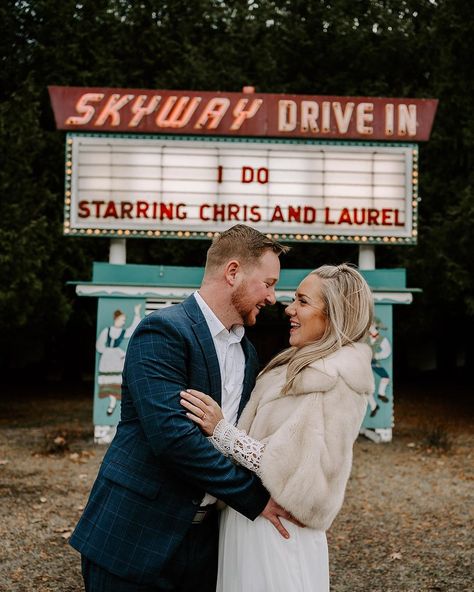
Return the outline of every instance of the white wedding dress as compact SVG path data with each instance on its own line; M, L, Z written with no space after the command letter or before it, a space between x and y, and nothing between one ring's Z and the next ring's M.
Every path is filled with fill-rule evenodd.
M283 524L290 534L290 539L284 539L267 519L259 517L253 522L228 506L222 511L220 519L219 550L219 566L216 592L329 592L329 573L328 550L325 532L309 528L302 528L282 519ZM211 439L216 448L259 475L260 461L265 445L222 420L217 426Z

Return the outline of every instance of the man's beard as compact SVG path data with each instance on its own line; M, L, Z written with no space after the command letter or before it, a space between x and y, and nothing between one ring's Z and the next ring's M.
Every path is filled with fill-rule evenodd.
M246 280L244 280L232 295L231 298L231 302L234 308L241 318L244 326L253 326L256 322L256 314L253 312L256 307L254 303L251 295L249 295L249 289Z

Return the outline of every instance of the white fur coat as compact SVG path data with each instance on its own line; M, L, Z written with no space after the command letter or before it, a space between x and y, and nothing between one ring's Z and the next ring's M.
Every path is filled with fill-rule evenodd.
M238 427L254 438L266 444L261 461L261 473L263 483L274 499L304 524L315 529L324 530L328 529L341 507L347 482L351 471L353 443L357 437L367 404L367 396L373 389L373 376L371 368L371 350L366 344L359 343L343 347L334 354L309 365L296 377L292 394L280 395L286 376L286 366L276 368L259 378L250 400L241 416Z

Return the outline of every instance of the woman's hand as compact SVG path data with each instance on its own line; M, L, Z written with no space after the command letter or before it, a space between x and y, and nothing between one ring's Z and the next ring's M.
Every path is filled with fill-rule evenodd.
M213 398L199 391L192 389L187 389L187 391L181 391L181 405L189 411L185 414L197 424L207 436L212 436L216 425L224 418L221 409Z

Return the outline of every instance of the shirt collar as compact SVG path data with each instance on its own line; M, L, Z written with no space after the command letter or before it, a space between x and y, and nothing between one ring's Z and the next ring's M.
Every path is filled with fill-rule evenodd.
M212 337L214 338L221 335L233 342L240 342L242 339L245 333L244 327L240 325L234 325L229 332L204 300L197 290L194 294L195 299L203 314L207 323Z

